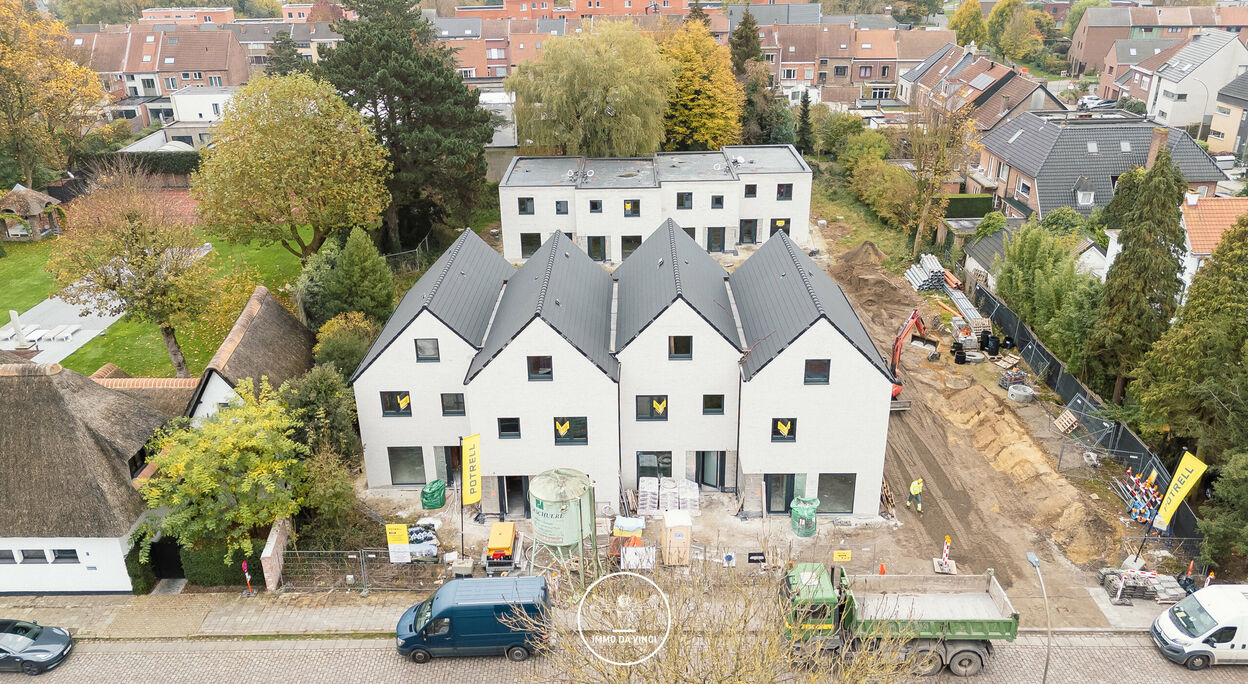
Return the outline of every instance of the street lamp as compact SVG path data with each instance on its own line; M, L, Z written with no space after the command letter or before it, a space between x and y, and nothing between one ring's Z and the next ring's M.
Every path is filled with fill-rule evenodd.
M1046 644L1046 656L1042 679L1042 683L1047 684L1047 676L1049 669L1052 639L1052 626L1051 613L1042 574L1040 570L1039 559L1035 553L1030 551L1026 553L1026 559L1035 569L1037 573L1042 591L1046 610L1047 633Z

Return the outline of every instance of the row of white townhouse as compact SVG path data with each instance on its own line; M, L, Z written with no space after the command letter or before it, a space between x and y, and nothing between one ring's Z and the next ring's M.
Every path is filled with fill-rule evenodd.
M414 488L457 474L460 438L480 433L485 514L526 517L528 478L554 466L584 470L594 482L600 512L616 512L621 490L636 488L640 476L685 477L709 490L735 492L749 513L785 512L795 495L819 496L821 512L866 517L877 515L893 377L840 288L784 233L762 246L730 275L676 223L668 219L610 275L558 230L518 270L467 230L407 293L352 377L364 446L368 487Z
M663 221L673 219L706 251L735 253L737 245L760 243L782 231L803 247L808 241L812 170L791 145L729 146L717 151L659 153L650 158L515 157L499 184L503 256L513 263L531 257L553 232L563 232L595 261L620 263Z

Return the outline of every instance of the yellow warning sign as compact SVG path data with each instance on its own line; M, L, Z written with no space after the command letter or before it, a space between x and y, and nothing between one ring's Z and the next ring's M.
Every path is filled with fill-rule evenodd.
M652 400L652 405L656 413L663 414L665 410L667 404L667 400L666 398L661 401L656 400Z
M394 545L401 544L405 545L409 543L408 526L405 524L386 524L387 545Z
M852 557L852 550L835 550L833 553L833 561L839 563L850 562Z
M401 409L406 409L410 402L410 395L407 393L402 393L398 398L398 403Z
M556 421L555 426L560 436L566 436L570 426L570 421L566 421L562 423Z

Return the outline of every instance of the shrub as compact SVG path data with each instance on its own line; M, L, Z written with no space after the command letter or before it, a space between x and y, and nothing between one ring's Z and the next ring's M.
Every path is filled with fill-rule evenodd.
M982 217L992 211L993 194L988 193L978 194L956 194L944 195L948 200L945 214L945 218L975 218Z
M983 220L976 227L975 236L975 240L992 235L1005 228L1007 224L1005 217L1000 211L993 211L984 215Z
M327 446L337 454L355 460L361 452L353 391L333 365L318 365L301 377L289 380L282 385L279 391L279 398L293 416L300 424L293 429L291 438L315 450Z
M199 151L178 151L176 152L111 152L83 155L80 162L84 169L104 168L120 163L133 164L139 167L144 173L157 174L189 175L198 169L200 161Z
M314 357L317 364L332 364L345 376L352 374L359 365L372 342L379 333L379 327L371 321L361 312L354 311L338 314L323 324L317 334L317 340L314 350Z
M193 549L181 548L180 556L185 576L189 584L206 587L227 586L240 586L246 584L241 567L241 561L247 561L253 579L252 586L263 585L263 581L255 581L256 576L261 575L260 555L266 542L264 539L253 539L253 553L243 558L242 552L237 552L231 564L225 562L226 548L216 545Z
M351 472L341 457L324 443L306 461L307 485L307 505L314 513L316 517L337 526L343 524L355 504L355 499Z
M846 137L840 157L842 163L847 173L852 173L857 164L867 159L881 160L886 159L890 151L890 146L888 140L882 133L872 130L866 130Z
M296 284L296 293L309 327L318 329L334 316L344 312L359 311L377 323L383 323L393 311L394 291L393 274L365 231L356 227L340 249L328 241L316 255L309 258Z
M158 582L151 564L140 562L141 545L135 544L125 556L125 565L132 582L133 593L137 595L145 595L151 592Z
M904 228L910 225L913 215L916 190L914 177L903 168L879 159L864 159L859 162L852 176L850 185L855 195L872 209L882 221L895 228Z

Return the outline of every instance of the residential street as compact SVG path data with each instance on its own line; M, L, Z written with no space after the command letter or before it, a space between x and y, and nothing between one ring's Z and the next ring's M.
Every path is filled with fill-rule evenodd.
M397 656L391 639L295 639L258 641L186 640L81 642L65 665L43 676L39 682L134 681L188 682L221 681L306 682L397 681L418 677L422 681L484 682L523 681L526 675L540 674L541 660L516 665L500 657L437 660L420 666ZM1144 635L1120 636L1099 635L1055 638L1049 682L1104 682L1229 684L1242 681L1243 673L1229 666L1196 673L1165 661ZM970 681L942 674L935 682L973 681L978 684L1040 682L1045 657L1044 636L1028 635L1011 644L1002 644L982 675Z

